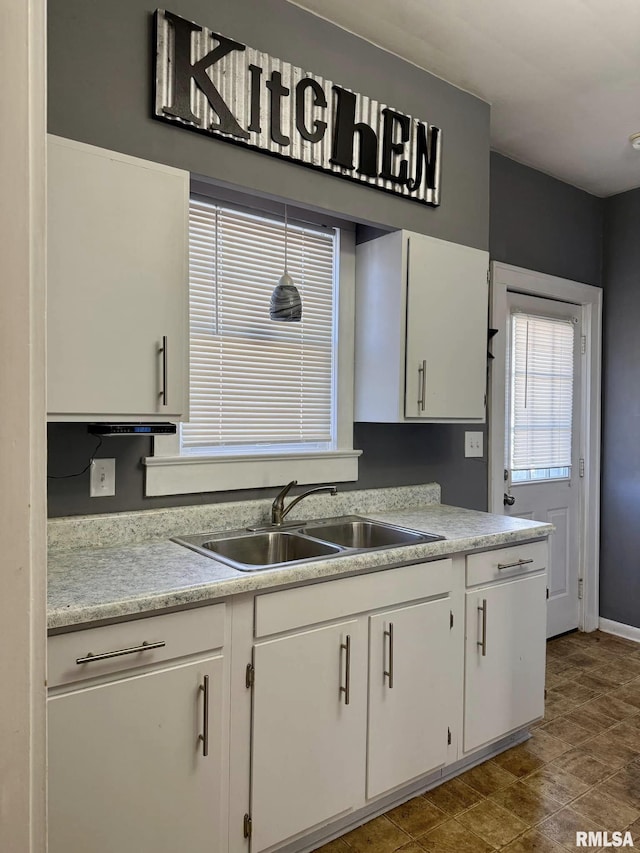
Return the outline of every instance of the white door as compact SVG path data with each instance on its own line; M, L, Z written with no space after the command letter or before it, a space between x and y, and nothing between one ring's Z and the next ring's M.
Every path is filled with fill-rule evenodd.
M450 649L450 599L445 598L383 612L369 617L369 709L367 783L367 798L372 798L401 785L444 764L447 756L447 733L450 711L448 700L448 677L451 671Z
M505 436L505 514L549 522L555 525L556 531L550 538L548 576L547 637L577 628L579 623L578 581L580 574L580 438L581 348L582 336L579 307L562 302L509 292L508 297Z
M253 710L251 806L252 827L251 850L256 853L324 822L360 804L363 797L366 754L366 641L364 620L351 620L333 625L305 631L257 644L254 650L255 678Z
M77 690L48 699L49 755L49 852L56 853L173 853L185 849L219 853L223 849L222 780L223 717L221 713L223 658L217 657ZM204 695L200 688L209 676L208 731L204 725ZM200 734L208 733L208 753L205 757Z
M544 640L545 574L538 574L466 592L466 627L464 725L464 751L468 752L491 742L541 717L544 712L545 645Z

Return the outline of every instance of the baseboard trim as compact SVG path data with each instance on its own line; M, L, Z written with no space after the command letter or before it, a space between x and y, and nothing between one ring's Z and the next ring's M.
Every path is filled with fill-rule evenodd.
M599 629L604 632L608 633L638 642L640 644L640 628L632 626L606 619L600 618L599 621Z

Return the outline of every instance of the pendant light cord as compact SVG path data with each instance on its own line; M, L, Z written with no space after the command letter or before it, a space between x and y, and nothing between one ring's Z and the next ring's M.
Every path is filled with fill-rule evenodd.
M285 203L284 208L284 264L284 270L285 274L288 274L288 268L287 239L287 206Z

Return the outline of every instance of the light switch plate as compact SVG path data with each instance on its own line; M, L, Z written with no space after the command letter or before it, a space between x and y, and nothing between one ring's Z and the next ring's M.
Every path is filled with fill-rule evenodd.
M115 458L102 458L92 460L90 471L90 497L102 497L115 495Z
M483 432L465 432L465 457L483 457Z

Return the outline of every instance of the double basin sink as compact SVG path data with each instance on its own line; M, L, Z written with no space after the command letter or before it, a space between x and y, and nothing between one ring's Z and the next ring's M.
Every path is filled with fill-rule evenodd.
M214 534L201 534L173 538L175 542L243 571L256 571L285 566L289 564L412 544L417 544L444 539L441 535L420 532L351 515L303 522L293 522L274 528L246 529Z

